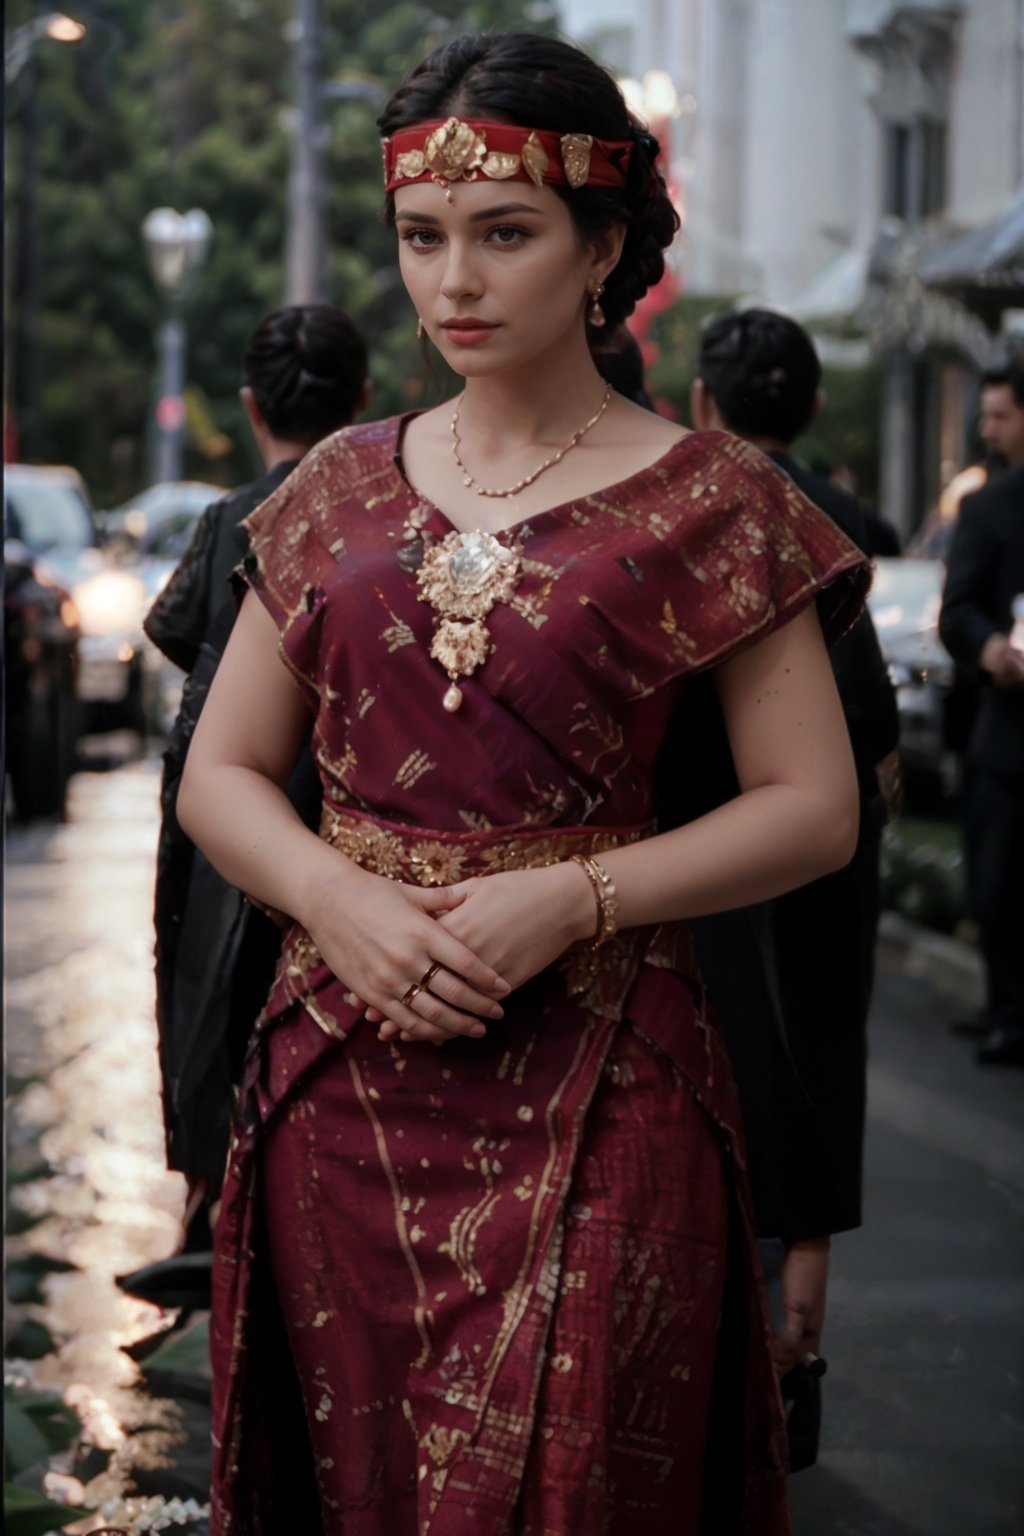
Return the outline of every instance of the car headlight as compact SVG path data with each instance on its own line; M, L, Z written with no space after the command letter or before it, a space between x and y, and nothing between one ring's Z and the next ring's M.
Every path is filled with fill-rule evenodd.
M78 611L82 629L85 634L108 635L123 630L134 630L139 627L146 608L146 594L142 584L135 576L123 571L104 571L96 574L75 587L73 595Z

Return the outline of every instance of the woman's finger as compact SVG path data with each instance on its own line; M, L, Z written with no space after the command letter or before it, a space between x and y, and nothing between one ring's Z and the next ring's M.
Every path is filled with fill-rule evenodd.
M460 1014L477 1016L497 1020L504 1016L504 1010L493 998L470 987L461 978L441 967L430 979L429 988L423 988L448 1004ZM385 1019L385 1013L375 1008L369 1008L366 1013L367 1022L372 1025ZM380 1037L386 1039L399 1032L396 1027Z
M460 1013L444 1004L431 993L425 991L416 995L408 1006L399 999L388 1005L387 1019L381 1027L382 1038L390 1038L394 1032L383 1034L390 1022L404 1037L441 1043L464 1035L479 1038L486 1034L486 1028L482 1021L470 1015Z
M438 915L453 910L466 899L467 891L453 886L443 887L429 887L407 886L403 889L412 896L416 903L423 911L433 915Z
M429 943L432 960L440 963L447 971L455 973L472 987L493 998L504 998L512 990L508 982L496 971L477 957L468 947L449 933L439 924L435 924Z
M461 977L443 967L430 979L429 990L444 1001L464 1013L479 1015L497 1020L503 1017L504 1009L492 997L471 986Z

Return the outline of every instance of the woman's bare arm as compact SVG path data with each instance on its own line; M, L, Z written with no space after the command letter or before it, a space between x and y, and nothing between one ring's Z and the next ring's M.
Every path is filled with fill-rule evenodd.
M247 593L190 745L177 803L177 819L190 838L203 848L225 879L258 900L301 919L305 896L333 864L326 845L305 827L283 790L310 722L310 705L277 653L277 628L257 599Z

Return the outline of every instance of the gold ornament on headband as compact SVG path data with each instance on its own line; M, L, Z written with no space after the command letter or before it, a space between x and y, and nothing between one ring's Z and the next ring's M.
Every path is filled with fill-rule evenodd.
M567 181L572 188L576 189L586 184L589 174L590 158L593 141L593 135L570 134L562 137L561 142L563 161Z
M452 117L428 136L424 150L425 168L431 172L434 180L444 185L450 199L450 182L460 178L475 179L475 174L483 165L486 158L486 139L467 124Z
M634 144L633 140L605 141L583 133L563 134L486 121L464 121L452 116L444 121L401 130L382 141L385 187L390 192L402 184L429 179L444 188L448 202L452 202L452 183L458 180L475 181L479 176L498 181L514 179L533 182L537 186L566 184L575 190L584 186L623 187Z
M522 149L521 156L523 166L532 180L538 187L543 186L550 160L535 132L531 132Z

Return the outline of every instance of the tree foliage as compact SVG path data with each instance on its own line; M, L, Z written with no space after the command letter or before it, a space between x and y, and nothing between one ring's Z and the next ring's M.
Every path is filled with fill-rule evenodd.
M208 260L184 308L189 335L188 378L207 408L201 414L235 445L226 459L209 460L195 443L187 451L186 474L233 483L250 476L255 466L237 394L244 341L262 315L282 302L292 58L285 36L292 0L85 0L73 12L89 29L73 48L42 41L8 95L8 313L28 302L29 334L8 347L8 405L21 403L26 369L37 381L32 410L17 422L23 456L79 467L99 504L111 504L145 485L161 302L147 268L140 225L153 206L205 207L215 228ZM415 346L413 318L398 277L393 233L382 224L376 108L365 100L323 101L330 300L351 312L368 334L376 386L375 415L409 407L423 394L425 374ZM322 77L359 74L388 94L433 44L459 32L498 27L550 31L554 24L553 0L378 0L323 0ZM32 0L11 0L8 33L34 15ZM32 262L28 283L22 273L27 225Z

